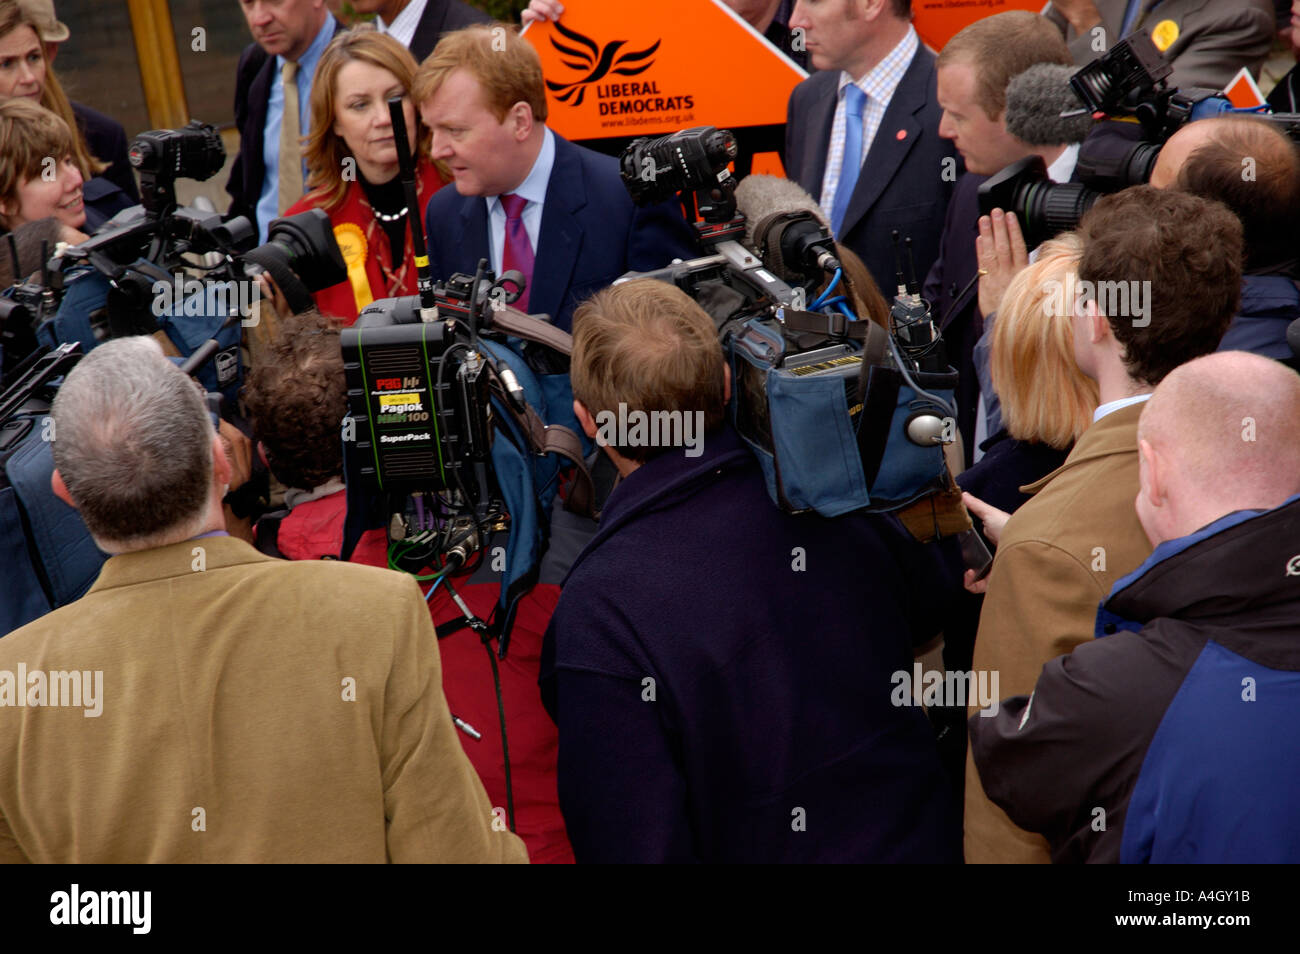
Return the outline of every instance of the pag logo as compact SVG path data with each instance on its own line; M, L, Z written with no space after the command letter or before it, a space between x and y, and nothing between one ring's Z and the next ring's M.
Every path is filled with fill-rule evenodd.
M556 99L575 107L582 104L587 86L600 81L608 75L634 76L644 72L653 65L653 56L662 42L658 38L652 45L640 51L620 52L627 40L613 40L602 48L592 39L574 30L565 27L557 21L554 25L556 31L575 45L560 42L553 36L549 37L551 44L564 57L561 61L565 66L584 74L580 79L565 84L547 80L546 85L556 95Z

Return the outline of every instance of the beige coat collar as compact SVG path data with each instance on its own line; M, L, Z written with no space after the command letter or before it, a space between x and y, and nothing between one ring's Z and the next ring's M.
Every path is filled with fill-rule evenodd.
M1089 427L1076 443L1065 461L1058 469L1034 482L1020 488L1022 493L1035 494L1059 475L1085 462L1112 455L1136 452L1136 429L1138 420L1146 401L1121 408L1107 415Z

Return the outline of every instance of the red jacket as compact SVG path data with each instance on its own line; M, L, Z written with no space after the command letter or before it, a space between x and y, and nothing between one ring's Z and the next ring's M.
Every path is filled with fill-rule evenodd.
M357 180L348 185L342 204L327 212L336 231L343 224L356 225L366 240L364 265L372 300L416 294L418 289L410 229L408 225L404 250L406 269L400 284L390 285L381 268L381 262L395 277L402 266L392 267L392 249L386 233L370 208L361 185ZM346 280L313 294L315 302L322 314L344 319L347 326L355 322L360 310L350 281ZM410 215L422 218L424 209L432 195L445 184L434 165L421 158L416 169L418 208L410 210ZM314 190L288 208L284 214L291 215L322 206L320 194Z
M520 601L506 659L499 664L509 750L517 834L525 841L532 863L573 863L574 857L560 811L556 781L558 746L558 729L542 705L538 684L542 640L561 589L555 585L537 585ZM488 653L473 630L464 628L439 641L445 694L451 713L481 734L479 740L459 730L460 741L496 808L506 808L505 764L496 694ZM346 507L345 490L298 505L280 522L277 546L288 559L317 559L340 552ZM500 593L496 585L453 582L457 592L477 616L487 619ZM388 565L384 530L372 530L363 535L350 561L382 567ZM434 626L463 616L444 586L440 586L429 604Z

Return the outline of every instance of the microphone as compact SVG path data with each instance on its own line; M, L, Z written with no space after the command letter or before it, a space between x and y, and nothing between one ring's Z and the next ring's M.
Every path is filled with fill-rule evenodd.
M1093 119L1068 83L1075 71L1075 67L1049 63L1039 63L1019 74L1009 82L1006 93L1005 124L1009 133L1029 145L1039 147L1083 142L1093 125Z
M819 278L823 273L832 274L841 267L833 237L820 207L805 190L790 180L769 175L751 174L741 181L734 192L737 209L746 217L746 243L758 251L765 265L784 281L799 284Z
M424 233L421 211L417 195L415 164L408 144L402 97L396 96L387 101L399 165L399 173L407 205L409 226L411 232L413 256L416 266L421 320L427 322L435 321L438 314L432 276Z

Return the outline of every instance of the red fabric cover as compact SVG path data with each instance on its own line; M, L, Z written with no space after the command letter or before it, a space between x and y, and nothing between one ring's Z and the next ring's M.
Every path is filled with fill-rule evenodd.
M556 727L542 706L538 685L542 639L561 591L558 585L538 585L520 601L505 660L499 662L509 748L517 834L525 841L532 863L572 863L574 859L559 806L556 782L558 736ZM457 732L463 747L484 784L494 807L506 808L506 787L500 721L490 661L478 635L467 627L439 641L445 694L451 712L483 735L476 740L463 731ZM323 498L298 505L281 521L277 544L288 559L315 559L339 554L346 508L344 490ZM487 620L500 593L497 584L452 583L473 613ZM351 561L380 567L387 566L385 531L377 529L364 534L352 556ZM431 599L430 612L435 625L463 616L443 585Z

